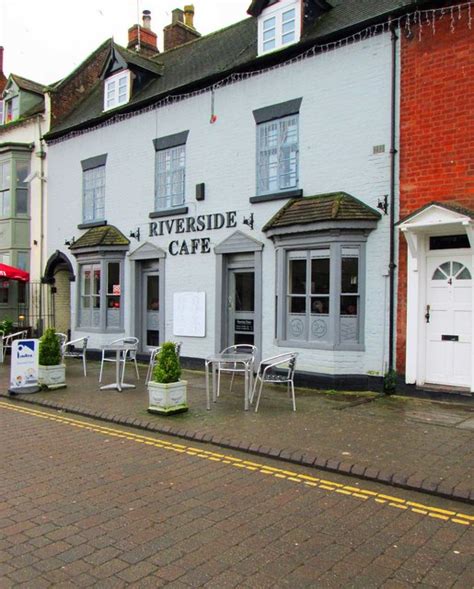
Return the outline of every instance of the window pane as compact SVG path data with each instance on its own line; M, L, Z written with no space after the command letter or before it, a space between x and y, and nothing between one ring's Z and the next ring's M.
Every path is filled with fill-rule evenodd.
M17 257L17 267L25 271L28 271L29 265L29 253L27 252L18 252Z
M311 270L312 274L311 291L314 294L328 294L330 287L330 262L329 258L316 258L311 260Z
M275 17L271 17L271 18L265 20L263 24L263 27L264 31L265 31L271 28L274 28L276 24L276 19Z
M101 269L94 265L93 270L93 285L92 294L95 295L100 295L100 278L101 278L100 274L101 274L100 270Z
M83 221L94 221L104 219L105 213L105 166L99 166L99 167L83 171Z
M293 314L305 314L306 312L306 298L304 297L290 297L289 304L289 312Z
M255 289L254 280L254 272L240 272L235 274L235 311L244 311L253 312L254 310Z
M294 31L287 33L282 36L282 44L284 45L290 43L292 43L295 39L295 35Z
M5 281L3 280L1 281L0 282L0 303L7 304L9 299L9 281Z
M341 307L340 311L341 315L358 315L358 303L359 297L355 296L341 296Z
M289 294L306 294L306 260L289 260Z
M82 269L83 273L83 287L82 291L84 295L90 295L91 293L91 271L90 267L84 267L84 265Z
M28 191L24 189L17 189L16 194L16 214L27 214L28 210Z
M358 258L342 258L341 265L341 293L358 293Z
M295 10L294 8L292 9L287 11L283 13L282 18L282 22L285 23L287 22L295 19Z
M107 293L114 295L120 295L120 264L117 262L109 262L108 265L108 286Z
M330 308L330 301L329 297L311 297L311 314L329 314Z
M156 157L156 209L162 209L180 205L184 203L185 181L185 144L177 147L158 151Z

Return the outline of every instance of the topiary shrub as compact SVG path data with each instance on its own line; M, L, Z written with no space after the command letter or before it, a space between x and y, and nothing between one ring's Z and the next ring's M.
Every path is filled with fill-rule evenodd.
M161 347L153 373L153 381L163 384L167 384L177 382L180 380L181 373L181 369L178 357L176 351L175 344L171 342L165 342Z
M397 373L394 369L387 371L384 377L383 386L384 393L387 395L391 395L396 392L397 378Z
M54 328L48 328L40 339L39 342L39 364L43 366L53 366L61 364L61 350L60 343L56 334Z

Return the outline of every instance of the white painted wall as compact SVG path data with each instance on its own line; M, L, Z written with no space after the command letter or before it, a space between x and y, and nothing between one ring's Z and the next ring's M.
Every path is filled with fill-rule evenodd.
M186 150L186 196L190 215L237 210L240 230L263 242L263 357L286 351L274 345L275 259L273 244L260 229L286 201L250 204L248 199L255 195L256 162L256 129L252 110L303 96L300 114L300 186L306 196L335 191L345 191L375 208L379 198L389 193L391 49L389 33L368 40L242 81L215 91L216 124L210 125L211 97L208 93L51 145L49 151L48 257L57 249L67 253L63 240L82 234L76 227L82 220L82 179L81 160L104 153L108 154L106 169L106 220L126 234L140 226L142 237L140 244L132 239L131 252L146 239L165 250L176 235L147 239L149 214L154 208L154 181L155 153L152 142L154 138L190 129ZM384 216L369 237L367 247L365 352L339 352L299 349L298 369L335 374L381 373L383 369L385 308L386 275L389 259L389 217ZM172 339L172 297L174 292L192 290L205 292L207 303L207 336L203 338L183 338L183 355L202 358L214 351L215 311L215 259L213 254L166 258L166 339ZM212 249L235 230L201 232L197 237L210 237ZM116 334L91 336L91 348L116 338ZM206 183L206 200L195 202L195 184ZM254 232L240 222L252 211L256 222ZM131 309L125 304L125 326L128 333L133 330ZM130 264L127 260L125 271L125 297L130 293ZM373 156L373 145L386 145L385 153ZM74 337L75 325L76 294L74 289L72 300Z

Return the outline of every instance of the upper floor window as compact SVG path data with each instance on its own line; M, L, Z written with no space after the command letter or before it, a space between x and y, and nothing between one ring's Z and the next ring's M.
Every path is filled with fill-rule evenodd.
M4 101L4 123L8 123L15 120L19 117L19 96L16 96Z
M298 187L298 114L260 124L257 128L257 194L261 195L294 189Z
M83 172L83 222L87 223L105 220L105 166L107 154L81 161Z
M11 161L6 161L4 162L0 162L0 217L6 217L10 216L11 206Z
M4 101L2 100L0 100L0 124L4 124Z
M293 0L280 0L280 2L273 3L265 10L261 13L258 23L258 41L259 55L276 50L293 43L299 41L301 30L301 2Z
M130 71L121 71L105 80L104 93L104 110L108 110L129 102L130 97Z
M16 200L15 207L16 215L24 215L28 214L28 184L26 180L29 174L30 168L30 163L26 160L18 160L15 162L16 176Z
M160 210L180 206L184 204L185 200L185 175L186 153L186 143L188 131L153 140L154 141L156 156L155 209Z

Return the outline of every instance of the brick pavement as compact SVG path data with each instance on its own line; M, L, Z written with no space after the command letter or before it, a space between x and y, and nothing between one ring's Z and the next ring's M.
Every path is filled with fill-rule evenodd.
M464 589L474 584L474 526L460 525L335 493L212 461L82 429L0 408L0 587L62 588L77 587L169 587L262 588L346 587L395 589L414 586ZM451 508L451 502L436 498L437 507Z
M146 367L141 367L142 378L136 389L120 393L115 391L100 391L98 383L99 363L88 362L89 377L83 378L79 363L69 363L67 371L68 388L61 390L21 396L24 401L41 403L79 413L117 421L197 440L213 442L223 446L275 457L336 472L349 473L365 478L411 489L420 489L442 496L474 502L474 405L459 405L399 397L383 397L374 393L358 394L328 393L302 389L297 389L297 413L292 413L285 391L276 387L265 389L259 413L243 412L243 385L239 381L231 394L224 380L223 392L217 404L213 404L210 412L205 411L205 385L203 372L186 371L190 412L169 418L147 414L147 395L143 380ZM0 368L0 383L4 391L7 386L8 368L6 364ZM104 381L113 380L113 366L107 366ZM135 382L130 370L128 382Z

